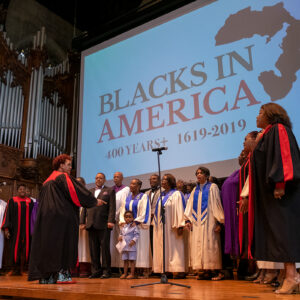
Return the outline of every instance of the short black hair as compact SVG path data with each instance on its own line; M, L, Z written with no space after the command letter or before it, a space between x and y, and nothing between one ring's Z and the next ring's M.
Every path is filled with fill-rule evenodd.
M129 213L133 216L131 217L134 217L133 212L130 210L126 210L124 214L124 218L126 214Z
M142 185L142 181L141 180L137 178L135 178L131 179L137 181L137 183L141 189Z
M198 170L202 170L200 171L207 177L211 176L210 175L210 170L207 168L203 166L199 166L196 171L195 174L196 175L197 175Z
M163 177L166 177L168 184L171 188L171 189L175 189L176 187L176 181L175 177L171 174L169 173L165 173Z
M103 176L105 180L106 178L106 177L104 173L100 172L99 171L96 175L96 178L98 174L104 175Z
M81 184L86 185L85 179L82 177L77 177L76 180L81 183Z
M17 187L17 191L21 186L25 187L25 190L27 188L26 184L20 183L22 184L18 184Z

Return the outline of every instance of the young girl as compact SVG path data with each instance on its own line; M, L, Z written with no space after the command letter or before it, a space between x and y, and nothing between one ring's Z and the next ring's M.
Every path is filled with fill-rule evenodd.
M121 228L120 232L119 241L125 240L126 244L122 251L122 259L124 262L124 274L119 278L124 279L131 279L135 278L134 274L135 270L135 266L137 254L136 243L139 237L139 230L135 224L133 223L133 219L134 219L132 211L126 211L124 214L125 223L127 223ZM128 268L129 266L131 269L131 274L127 276Z

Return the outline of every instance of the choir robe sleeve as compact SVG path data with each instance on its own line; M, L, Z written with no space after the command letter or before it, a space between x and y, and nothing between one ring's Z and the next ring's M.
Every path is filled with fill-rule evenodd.
M10 199L7 204L4 215L2 223L1 229L9 229L9 231L12 231L14 222L13 218L14 214L14 204L13 199Z
M126 210L125 209L126 201L126 197L122 202L121 207L120 205L119 221L119 225L121 225L125 224L124 214Z
M219 189L216 184L212 184L210 188L209 196L210 198L210 203L212 210L214 218L220 223L224 223L224 211L221 202L220 193Z
M263 152L265 149L266 159L266 182L271 183L284 183L288 181L299 180L300 178L300 154L298 145L294 135L291 130L291 129L281 124L277 124L272 126L268 132L263 136L263 143L257 145L259 146L264 147Z
M4 218L5 213L7 205L8 204L4 201L0 199L0 224L2 225ZM0 230L1 232L1 228L0 226Z
M148 228L150 224L150 215L151 217L150 203L149 198L147 194L144 194L140 200L139 199L137 210L137 216L134 221L140 223L142 228Z
M129 186L128 188L127 186L120 191L116 193L116 199L118 196L118 203L121 203L120 207L116 207L116 220L119 220L120 212L122 204L125 203L126 199L130 192Z
M185 226L184 213L184 207L183 203L184 199L182 199L182 196L180 192L179 191L175 191L170 197L171 197L172 207L172 228L176 228L183 227Z
M184 213L184 217L185 221L188 221L193 222L192 213L193 205L193 201L195 190L197 188L194 188L190 195L190 196L187 201L186 207Z
M69 195L74 204L79 207L91 208L97 205L97 200L92 193L88 190L79 182L74 178L65 173L64 172L65 177L65 181L64 184L67 184L68 192L69 190Z

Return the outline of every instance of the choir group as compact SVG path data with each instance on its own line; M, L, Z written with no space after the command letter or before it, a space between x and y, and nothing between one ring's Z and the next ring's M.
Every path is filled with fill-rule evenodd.
M135 279L137 268L141 277L148 278L151 274L165 272L174 278L185 278L186 274L193 273L197 279L221 280L225 278L224 268L232 268L232 263L228 263L228 258L238 261L238 278L280 286L275 292L289 294L299 291L300 283L300 276L296 269L296 262L300 262L300 229L298 218L300 211L300 157L297 142L292 132L292 125L284 109L277 104L269 103L261 107L257 120L257 126L262 132L251 132L245 137L244 148L239 158L240 168L226 179L220 190L212 177L208 168L201 166L195 170L196 184L187 184L184 195L183 191L184 183L168 173L160 179L156 173L150 176L150 189L141 193L142 182L137 178L130 181L130 187L123 185L123 172L114 173L114 187L105 186L105 174L100 172L95 176L95 188L87 192L83 178L72 179L67 164L71 162L68 155L55 162L57 166L42 188L39 205L26 195L26 187L19 186L18 195L10 200L3 214L5 205L0 204L0 218L3 213L2 229L11 246L10 259L14 274L24 270L22 268L29 259L29 280L39 279L40 283L71 282L70 268L82 274L87 275L89 271L88 267L91 262L90 278L109 278L115 270L124 270L121 279ZM50 245L51 233L58 249L55 259L43 245ZM76 252L73 248L79 236L78 251L79 268L74 269L74 255L69 260L70 252ZM66 241L63 234L64 228L75 231L76 237ZM67 198L67 205L59 209L60 202L54 201L55 195L60 199ZM30 230L34 230L30 254ZM79 220L77 207L81 206ZM0 239L0 252L4 243ZM72 220L66 225L63 219ZM58 194L59 189L64 190L64 194ZM54 216L49 218L50 211ZM68 213L72 209L74 214ZM56 256L64 258L59 260Z

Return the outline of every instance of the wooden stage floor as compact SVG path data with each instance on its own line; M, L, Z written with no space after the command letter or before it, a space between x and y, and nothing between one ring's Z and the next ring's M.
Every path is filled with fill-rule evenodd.
M0 299L61 299L65 300L88 299L98 299L107 300L122 299L126 300L143 299L156 300L161 299L165 300L174 299L192 299L215 300L270 299L300 299L300 295L275 295L270 286L256 284L243 281L231 280L225 280L217 282L209 281L197 281L196 279L170 280L172 282L189 285L192 287L190 288L179 287L166 284L161 284L144 287L131 288L132 285L155 282L159 281L159 278L127 280L121 280L117 278L103 279L76 278L77 283L69 285L58 284L48 285L41 285L36 282L28 282L26 277L14 276L9 277L5 276L0 276Z

